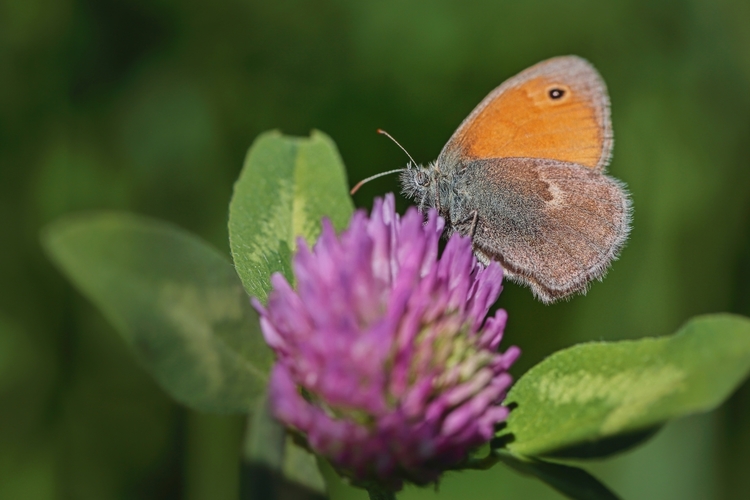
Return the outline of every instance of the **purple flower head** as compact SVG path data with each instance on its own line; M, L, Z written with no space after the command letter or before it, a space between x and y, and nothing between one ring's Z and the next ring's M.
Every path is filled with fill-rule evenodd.
M293 265L297 283L295 291L279 273L273 276L267 308L255 301L265 339L277 354L269 386L271 409L278 420L305 437L310 448L333 463L342 472L360 481L377 480L397 490L405 479L422 485L436 480L442 471L460 462L472 450L492 438L495 425L504 420L510 410L500 405L512 381L507 370L521 352L515 346L502 353L498 351L507 316L504 310L485 320L489 309L501 292L502 268L494 262L487 269L476 263L470 240L453 234L439 258L437 244L445 222L432 210L425 225L422 214L412 208L400 219L391 193L383 199L376 199L370 218L362 210L355 213L347 230L337 237L330 223L325 220L322 235L312 251L301 240Z

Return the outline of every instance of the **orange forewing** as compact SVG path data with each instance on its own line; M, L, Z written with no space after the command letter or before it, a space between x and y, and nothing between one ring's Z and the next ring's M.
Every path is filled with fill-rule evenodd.
M463 131L459 139L466 155L476 158L545 158L576 163L592 168L597 166L601 155L603 138L594 107L580 96L567 92L559 101L551 100L547 94L554 83L544 77L538 77L499 95L485 107Z
M462 124L446 146L445 153L473 158L500 158L519 157L549 159L575 163L602 170L608 161L612 143L609 103L606 87L596 71L589 63L580 58L568 56L550 59L530 68L504 83L483 100ZM554 100L550 95L552 89L563 90L563 97Z

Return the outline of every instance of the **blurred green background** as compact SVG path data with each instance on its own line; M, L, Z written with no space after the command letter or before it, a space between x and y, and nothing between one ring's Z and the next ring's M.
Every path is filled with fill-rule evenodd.
M302 136L317 127L336 140L352 180L406 164L404 154L374 130L386 128L422 163L434 159L457 125L493 86L546 57L575 53L588 59L599 69L610 88L616 144L610 171L629 185L636 209L631 240L603 283L594 284L588 296L545 308L527 290L508 284L500 302L511 314L506 340L524 348L517 375L556 349L587 339L616 339L669 334L691 315L719 310L750 314L750 5L747 0L504 1L384 0L250 1L246 0L1 0L0 5L0 443L0 499L233 499L238 489L237 464L243 419L196 414L173 403L137 365L110 325L48 264L37 241L40 227L66 212L115 207L169 220L201 235L228 254L226 222L229 197L248 145L259 132L273 128ZM649 444L616 459L586 466L627 499L750 499L750 383L718 411L672 423ZM438 491L408 489L402 499L561 499L550 488L497 467L488 472L447 475ZM354 198L359 206L369 207L374 196L399 189L395 176L367 184ZM365 498L340 485L334 492L342 498Z

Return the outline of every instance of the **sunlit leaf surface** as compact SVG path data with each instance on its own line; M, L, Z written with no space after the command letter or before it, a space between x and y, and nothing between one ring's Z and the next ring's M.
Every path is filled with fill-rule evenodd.
M349 220L353 206L348 190L344 166L332 141L321 132L313 132L310 138L292 138L283 136L277 132L270 132L259 137L249 150L242 172L235 186L230 208L229 227L231 248L237 270L248 292L264 301L270 288L269 277L273 272L281 272L291 282L291 259L296 243L296 238L301 236L311 245L320 233L322 216L329 217L337 229L343 228Z
M660 338L649 338L633 341L584 343L556 353L533 368L517 382L508 395L507 402L517 405L510 415L504 434L512 434L512 441L506 446L514 453L533 456L554 454L563 449L621 435L647 430L668 420L692 413L711 410L723 402L745 378L750 370L750 320L738 316L724 314L699 317L689 322L676 335Z

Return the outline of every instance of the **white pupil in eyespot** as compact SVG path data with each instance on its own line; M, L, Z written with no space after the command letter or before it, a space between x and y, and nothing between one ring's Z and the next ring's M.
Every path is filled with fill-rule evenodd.
M564 89L554 88L549 91L549 94L550 98L555 99L560 99L565 93Z

